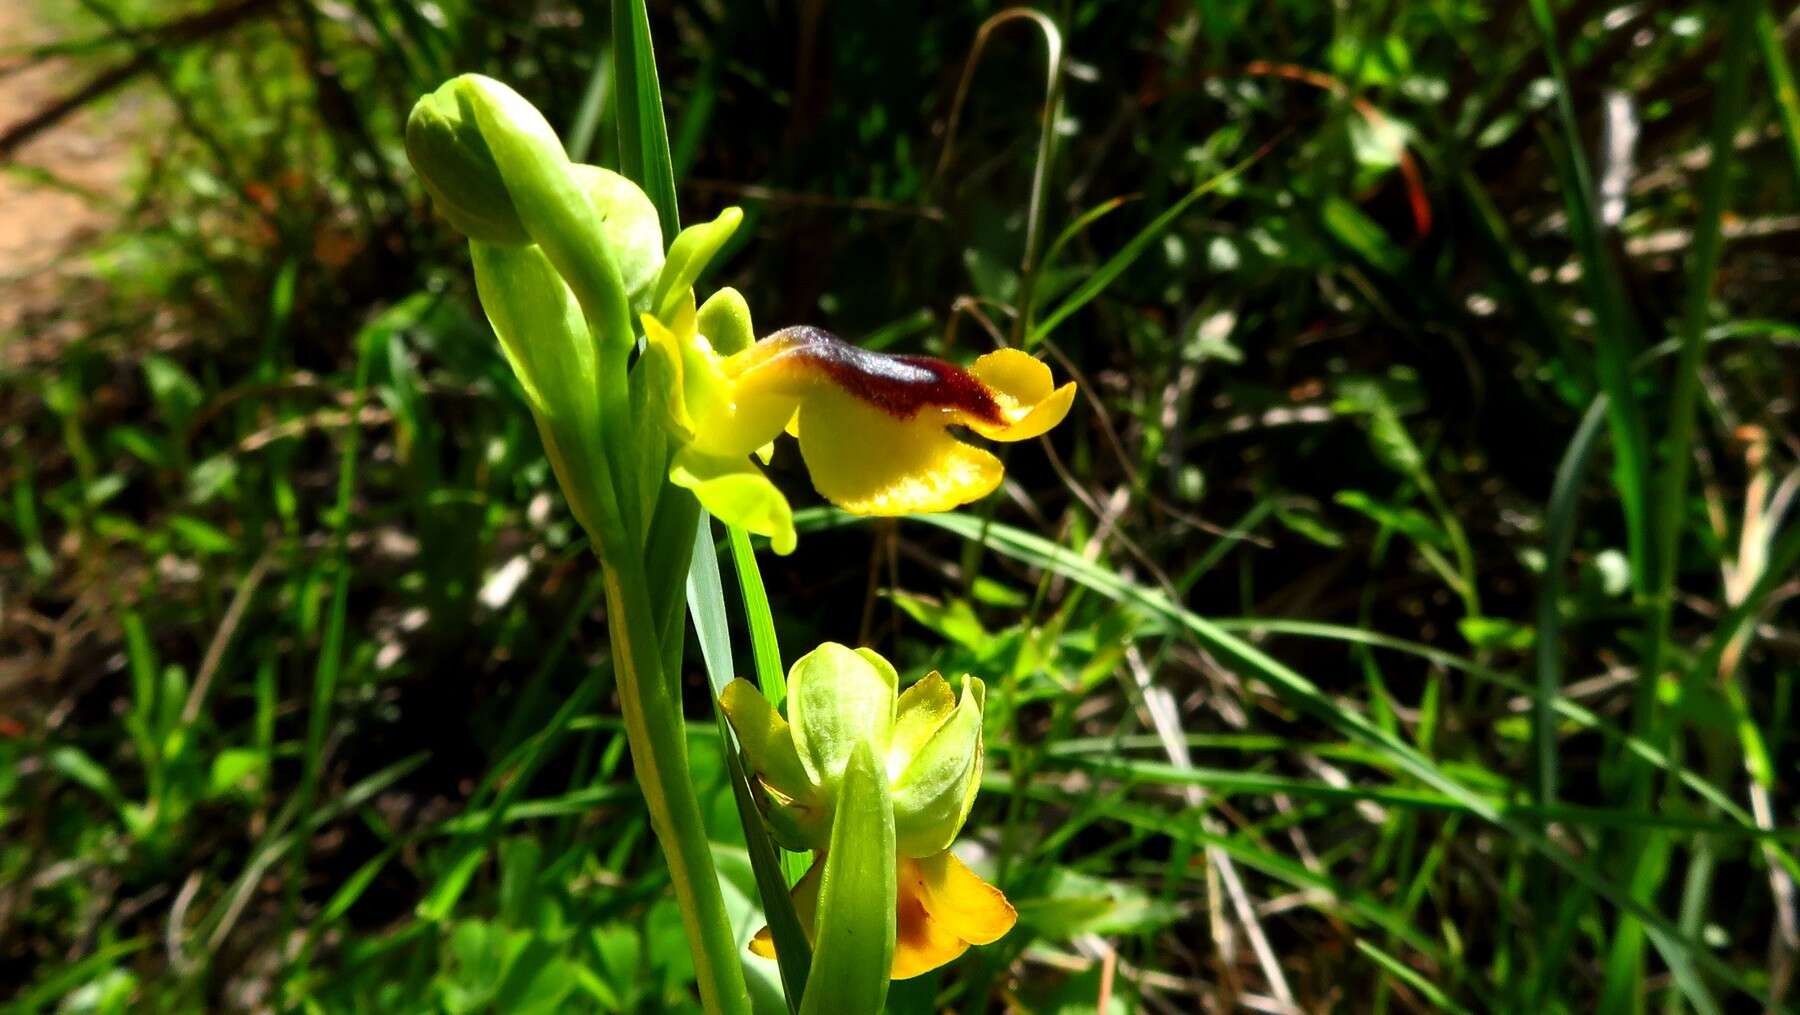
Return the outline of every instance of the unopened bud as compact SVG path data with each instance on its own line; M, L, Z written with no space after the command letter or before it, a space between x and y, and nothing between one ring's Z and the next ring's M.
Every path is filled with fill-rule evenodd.
M496 245L516 245L530 242L477 120L473 105L474 77L465 75L452 79L418 101L409 116L405 133L405 145L410 161L442 214L460 231L472 239Z

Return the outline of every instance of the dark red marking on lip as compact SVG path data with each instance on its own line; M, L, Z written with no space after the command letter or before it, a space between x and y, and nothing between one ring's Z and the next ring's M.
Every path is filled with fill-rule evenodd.
M1006 418L987 387L962 367L930 357L886 354L856 347L821 329L809 326L794 326L767 335L762 342L779 342L785 347L775 354L777 358L796 357L826 374L841 389L899 419L909 419L923 409L937 407L956 409L987 424L1004 425Z

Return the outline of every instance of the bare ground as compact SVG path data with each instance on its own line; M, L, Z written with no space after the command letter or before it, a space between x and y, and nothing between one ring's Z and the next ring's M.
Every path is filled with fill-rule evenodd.
M0 360L37 359L58 336L56 303L71 274L80 268L75 254L109 229L125 187L134 136L131 95L80 109L30 140L0 165ZM24 121L81 87L95 70L59 58L33 62L25 54L29 47L55 40L57 29L45 27L35 0L0 0L0 103L0 133Z

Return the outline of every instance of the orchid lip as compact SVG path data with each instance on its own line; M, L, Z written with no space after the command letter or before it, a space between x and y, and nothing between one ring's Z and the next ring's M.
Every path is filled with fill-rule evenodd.
M924 410L934 408L954 410L998 426L1006 422L1001 408L985 385L962 367L932 358L881 353L855 346L818 327L794 326L771 333L757 345L773 348L761 365L772 366L787 360L817 370L842 390L896 418L908 420Z

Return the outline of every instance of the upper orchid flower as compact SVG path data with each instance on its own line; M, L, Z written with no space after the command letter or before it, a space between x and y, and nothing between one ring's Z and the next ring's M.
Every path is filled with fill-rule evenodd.
M895 838L896 931L891 978L918 976L957 957L972 944L992 943L1011 929L1017 915L1000 890L982 880L948 851L972 806L982 770L982 720L985 692L982 681L965 675L960 700L940 674L932 673L896 696L897 674L891 665L874 651L826 643L794 664L788 678L788 719L784 720L753 685L740 679L727 686L720 700L754 774L753 784L774 838L789 849L818 851L812 866L791 892L798 917L809 936L815 934L820 887L836 809L843 803L840 785L854 750L865 744L885 770ZM773 957L773 943L765 930L751 944L756 953Z
M684 446L676 454L669 474L717 515L771 537L776 552L787 553L795 542L787 502L748 459L755 452L767 460L773 440L784 431L795 436L816 489L835 505L856 514L891 515L948 510L986 495L1002 481L1003 467L993 454L958 437L951 428L962 428L994 441L1019 441L1043 434L1065 418L1074 397L1073 383L1056 387L1046 365L1020 350L1003 349L980 357L967 369L935 358L886 354L859 349L816 327L788 327L752 343L748 312L734 290L721 290L694 314L676 312L672 327L648 315L643 320L648 341L664 370L671 422Z

